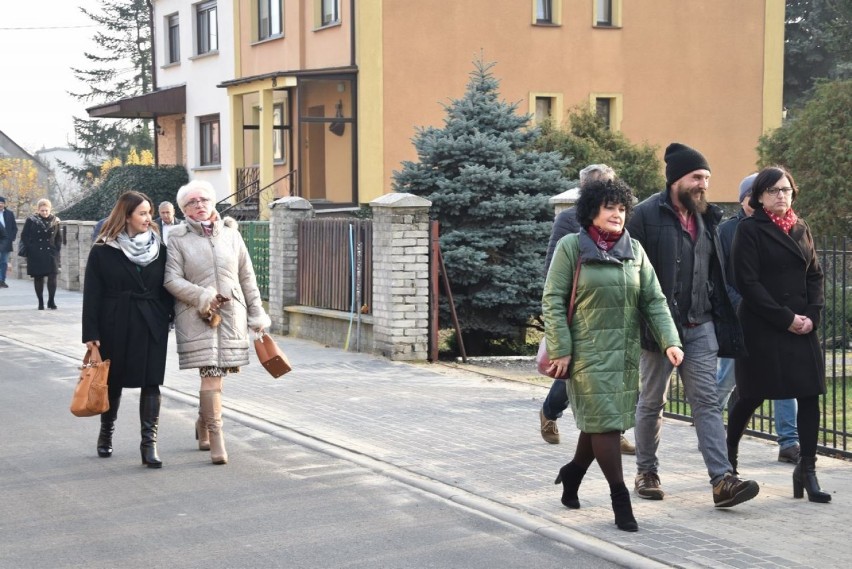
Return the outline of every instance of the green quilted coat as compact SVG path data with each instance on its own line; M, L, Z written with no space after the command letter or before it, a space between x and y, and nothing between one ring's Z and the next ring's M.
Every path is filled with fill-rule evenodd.
M600 433L626 430L634 426L639 379L640 339L640 317L647 321L660 347L682 346L653 268L639 242L630 238L627 231L609 252L601 251L584 230L577 234L567 235L558 242L547 278L542 299L548 353L551 358L572 355L567 386L573 414L578 428L585 433ZM582 263L578 281L574 316L569 330L566 317L578 255Z

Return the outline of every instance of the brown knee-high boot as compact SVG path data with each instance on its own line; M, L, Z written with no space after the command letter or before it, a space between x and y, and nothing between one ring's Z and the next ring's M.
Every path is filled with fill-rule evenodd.
M201 413L209 433L211 460L212 464L225 464L229 461L225 447L221 413L221 390L202 390L200 393L200 405Z
M199 405L199 411L197 420L195 424L195 436L198 443L198 449L204 451L210 450L210 441L209 432L207 429L206 423L203 417L200 404ZM203 392L199 392L199 397L200 399Z

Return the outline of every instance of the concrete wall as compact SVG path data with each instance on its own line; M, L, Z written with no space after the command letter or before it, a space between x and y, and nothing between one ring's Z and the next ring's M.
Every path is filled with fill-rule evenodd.
M391 193L373 201L373 296L372 315L353 314L298 305L298 225L301 220L313 218L315 214L309 201L296 197L283 198L271 203L269 308L273 332L312 340L337 347L348 345L349 350L380 354L394 360L426 360L428 351L429 305L429 201L409 194ZM61 251L62 272L59 277L59 286L69 290L82 290L94 222L62 221L62 230L66 238ZM25 272L14 273L19 279Z

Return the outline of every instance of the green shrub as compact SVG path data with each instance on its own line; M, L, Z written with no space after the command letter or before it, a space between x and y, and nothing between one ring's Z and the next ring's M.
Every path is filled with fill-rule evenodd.
M57 213L62 220L96 221L108 216L119 196L126 191L135 190L146 194L152 199L155 208L163 201L175 202L176 193L180 187L189 181L187 170L182 166L152 166L131 165L111 168L102 184L75 204Z

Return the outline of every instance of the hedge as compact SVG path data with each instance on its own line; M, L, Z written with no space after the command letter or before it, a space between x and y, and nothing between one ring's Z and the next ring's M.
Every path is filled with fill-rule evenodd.
M108 216L119 196L126 191L133 190L143 192L152 199L155 209L163 201L175 202L175 197L179 188L189 181L187 170L182 166L151 166L131 165L111 168L105 179L98 187L71 206L57 213L62 220L96 221Z

